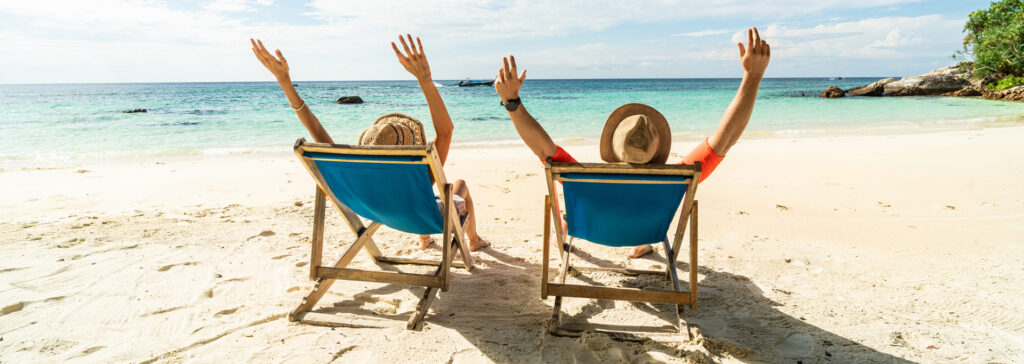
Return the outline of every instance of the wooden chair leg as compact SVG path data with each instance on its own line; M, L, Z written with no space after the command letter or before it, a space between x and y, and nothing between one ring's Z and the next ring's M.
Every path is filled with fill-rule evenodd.
M549 322L548 328L548 332L552 334L557 333L560 327L560 312L562 300L562 296L556 296L554 302L552 315Z
M690 239L689 276L690 306L691 309L696 309L697 303L697 297L698 287L697 283L698 279L698 263L697 259L698 247L698 201L694 200L693 203L692 211L690 215Z
M553 307L553 311L548 330L553 334L559 330L560 324L561 305L563 297L561 296L555 296L555 301ZM564 284L566 279L567 273L570 267L569 261L571 254L571 240L564 248L562 254L562 264L559 279L559 284Z
M289 314L289 318L292 322L298 320L298 315L311 309L317 303L333 284L335 280L327 278L318 278L311 293L305 297L299 306ZM372 236L381 225L379 222L374 222L362 229L358 237L355 241L337 262L332 267L341 268L347 266L354 258L357 253L365 247L367 242L371 241ZM316 277L316 267L313 267L313 276Z
M428 311L430 306L437 295L438 288L431 287L426 289L418 305L416 310L408 322L407 329L412 330L421 330L423 325L423 320Z
M310 257L310 280L316 280L316 268L322 264L322 256L323 240L325 223L326 197L324 192L317 186L315 195L314 214L314 220L312 238L312 249Z

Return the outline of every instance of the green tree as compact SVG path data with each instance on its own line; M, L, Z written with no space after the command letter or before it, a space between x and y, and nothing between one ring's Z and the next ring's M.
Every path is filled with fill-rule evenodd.
M974 67L977 76L984 77L990 75L1024 75L1024 0L1001 0L992 2L989 8L975 11L970 14L964 28L966 35L963 42L964 48L959 55L972 55L974 59Z

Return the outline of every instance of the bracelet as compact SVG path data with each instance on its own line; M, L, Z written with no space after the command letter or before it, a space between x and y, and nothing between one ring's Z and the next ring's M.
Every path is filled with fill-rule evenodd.
M301 100L302 104L298 107L292 107L294 111L298 111L307 106L306 105L304 101L305 100Z

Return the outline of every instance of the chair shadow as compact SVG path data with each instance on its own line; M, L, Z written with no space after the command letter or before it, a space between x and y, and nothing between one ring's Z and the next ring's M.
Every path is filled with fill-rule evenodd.
M783 305L767 297L745 276L700 267L698 272L705 277L700 281L697 310L685 309L685 320L700 333L696 341L709 353L716 356L730 356L745 362L887 362L906 363L910 361L874 349L787 314L777 308ZM529 300L533 303L520 304L529 314L520 317L519 327L523 321L538 324L529 334L534 340L526 340L527 346L515 349L512 343L492 344L473 320L455 320L445 315L427 316L427 325L437 325L456 330L477 347L483 355L496 362L530 362L521 353L536 351L536 334L554 339L547 331L547 322L551 315L553 298L546 300ZM662 335L668 327L674 332L675 305L632 302L633 306L665 321L665 326L639 326L597 325L602 329L621 330L627 328L642 332L630 334L607 334L611 339L633 348L635 352L660 351L681 356L705 356L686 346L669 345L643 336L643 330ZM540 264L528 262L493 249L487 249L477 252L494 259L495 263L514 268L511 273L505 271L504 275L526 275L533 278L535 292L539 298ZM563 321L585 321L614 306L612 301L588 299L579 313L569 317L563 312ZM642 283L631 277L625 281L663 290L671 290L671 282L666 278L644 279ZM456 301L466 299L450 294L440 296L433 309L443 312ZM599 266L619 266L612 262L584 253L572 257ZM474 284L464 279L456 279L452 282L453 292L460 289L483 293L465 285ZM574 277L589 284L601 284L583 274ZM686 272L689 268L688 263L677 263L677 271ZM472 299L490 302L499 298L477 296ZM536 361L541 362L550 361L541 354ZM658 288L652 281L664 282ZM680 274L681 285L687 275ZM573 253L580 251L574 245ZM559 338L566 340L577 340L573 338ZM659 249L654 254L663 254ZM584 298L564 298L579 300Z

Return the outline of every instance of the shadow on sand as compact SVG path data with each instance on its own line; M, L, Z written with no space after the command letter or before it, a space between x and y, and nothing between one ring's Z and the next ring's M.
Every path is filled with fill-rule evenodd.
M540 265L489 248L473 253L480 264L470 275L458 270L451 284L451 290L439 296L426 320L426 326L434 325L454 330L465 339L457 354L479 355L496 362L611 362L634 361L640 356L652 357L653 352L703 361L729 357L746 362L878 362L895 363L908 361L860 344L780 311L781 304L770 299L747 277L702 267L697 310L685 309L686 320L698 335L691 342L678 333L673 335L674 305L627 303L634 308L665 324L628 326L634 334L610 334L587 332L578 337L556 337L545 332L551 314L553 298L539 300ZM618 280L601 277L597 279L577 274L573 278L588 284L616 284L670 290L669 281L655 277L620 276ZM585 322L614 307L612 301L565 298L585 302L578 310L569 311L563 306L563 322ZM388 326L396 326L408 319L409 312L384 315L354 306L330 306L331 302L323 302L316 312L367 315L386 321L399 321ZM419 296L423 289L397 286L385 286L355 293L359 295L384 295L405 290ZM617 264L574 249L574 262L596 266L611 267ZM688 268L687 263L680 263L678 269L684 273ZM652 259L665 261L663 256Z

